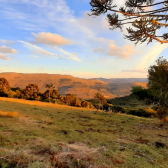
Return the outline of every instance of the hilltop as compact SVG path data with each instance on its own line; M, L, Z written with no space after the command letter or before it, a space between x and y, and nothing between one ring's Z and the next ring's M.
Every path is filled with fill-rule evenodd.
M74 94L78 97L84 99L92 99L94 95L96 92L100 92L108 99L129 95L130 93L131 86L136 85L142 85L142 86L146 84L147 79L143 78L121 78L115 79L117 78L108 79L100 78L90 79L86 79L74 77L69 75L51 74L32 74L12 73L0 73L0 78L2 77L6 78L9 82L11 87L19 87L23 89L24 88L29 84L34 83L38 85L41 92L42 92L46 91L45 84L50 83L52 83L58 90L61 95L65 95L69 93Z

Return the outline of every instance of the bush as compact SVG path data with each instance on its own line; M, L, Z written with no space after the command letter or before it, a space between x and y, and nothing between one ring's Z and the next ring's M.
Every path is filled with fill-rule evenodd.
M13 98L18 94L14 91L10 90L8 91L7 92L9 98Z
M5 90L0 90L0 97L8 97L7 91Z
M165 119L168 115L168 108L164 106L159 106L157 110L157 117L160 119Z
M123 108L119 106L112 106L111 108L113 112L118 113L118 112L125 113L129 115L133 115L141 117L145 117L148 118L154 116L152 117L156 117L157 113L154 112L154 110L144 109L131 109Z
M65 103L63 103L60 99L56 99L56 103L61 105L65 105Z
M42 99L42 97L40 96L36 96L38 97L34 99L37 101L41 101Z
M125 109L119 106L112 106L111 108L113 112L118 113L116 112L120 112L125 113Z
M126 110L127 115L128 114L137 116L142 117L147 117L147 118L152 116L156 116L154 113L147 111L143 109L135 109L131 110L130 109Z

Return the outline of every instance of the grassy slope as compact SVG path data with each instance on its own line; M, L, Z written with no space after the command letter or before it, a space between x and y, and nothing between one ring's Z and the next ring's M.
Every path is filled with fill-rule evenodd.
M153 105L145 105L145 104L141 99L141 101L136 98L136 96L132 95L128 95L130 96L120 97L119 97L112 99L107 100L108 103L119 106L129 108L138 108L136 109L141 108L149 108Z
M93 167L100 167L104 168L109 167L138 168L168 167L168 148L156 148L155 143L156 141L164 143L168 146L168 125L166 125L161 127L159 121L156 119L149 119L132 116L128 116L123 114L108 114L91 110L55 105L50 105L46 103L33 102L24 100L19 100L19 101L15 99L0 98L0 112L18 112L20 116L13 117L0 115L0 162L2 167L15 167L13 166L34 168L41 167L51 167L50 156L54 154L59 157L60 162L65 162L72 167L89 167L90 164Z

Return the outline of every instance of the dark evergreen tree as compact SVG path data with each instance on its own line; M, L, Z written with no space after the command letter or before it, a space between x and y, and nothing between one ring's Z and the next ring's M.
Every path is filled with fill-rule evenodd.
M148 71L149 75L148 76L148 87L154 97L155 97L159 100L159 104L158 113L159 118L165 118L168 114L168 61L162 57L161 57L155 62L157 63L151 66L150 67Z

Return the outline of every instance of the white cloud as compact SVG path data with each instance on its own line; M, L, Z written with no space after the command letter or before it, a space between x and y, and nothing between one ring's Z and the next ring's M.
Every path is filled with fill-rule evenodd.
M148 48L148 50L142 58L139 63L137 67L138 69L142 69L148 67L150 63L154 63L154 62L161 52L167 48L168 46L168 44L164 44L156 43L153 45L151 46L153 47Z
M16 50L9 47L3 46L1 47L0 48L0 52L2 53L15 54L19 52L17 51Z
M56 47L53 47L62 53L66 56L69 56L67 57L73 60L81 62L81 60L77 57L77 53L72 53L72 54L67 52L64 50L60 48Z
M107 52L108 55L112 56L116 56L118 58L126 59L130 57L132 55L138 53L138 52L133 49L136 48L132 45L124 45L123 48L118 46L114 44L110 44L109 47L108 51Z
M27 42L22 41L18 41L24 44L24 46L28 48L34 52L32 53L39 54L47 56L50 56L56 58L64 58L71 59L77 61L81 61L77 56L77 54L75 53L71 54L62 49L57 47L52 47L58 50L59 51L65 55L62 55L62 56L48 51L38 46ZM35 57L37 57L36 55Z
M40 47L39 47L36 45L31 44L27 42L22 41L18 41L24 44L24 46L28 48L34 52L32 53L40 54L48 56L51 56L56 58L60 58L61 57L57 54L52 53Z
M146 69L133 69L129 70L122 70L122 72L128 72L141 73L147 73L149 71Z
M73 44L73 42L69 40L64 38L61 36L57 34L53 34L49 32L42 32L38 34L32 33L34 35L34 39L33 42L37 44L41 44L52 45L50 46L55 45L59 46L64 45L68 45Z
M105 50L100 47L94 49L91 51L96 52L105 52Z
M103 38L98 38L97 41L98 42L100 43L101 47L96 48L91 51L96 52L103 52L108 55L110 56L114 56L118 58L125 59L129 58L131 55L139 53L139 51L135 51L135 47L132 45L123 45L123 47L121 47L117 45L116 45L114 40L111 40Z
M0 54L0 59L5 60L10 60L8 57L2 54Z

